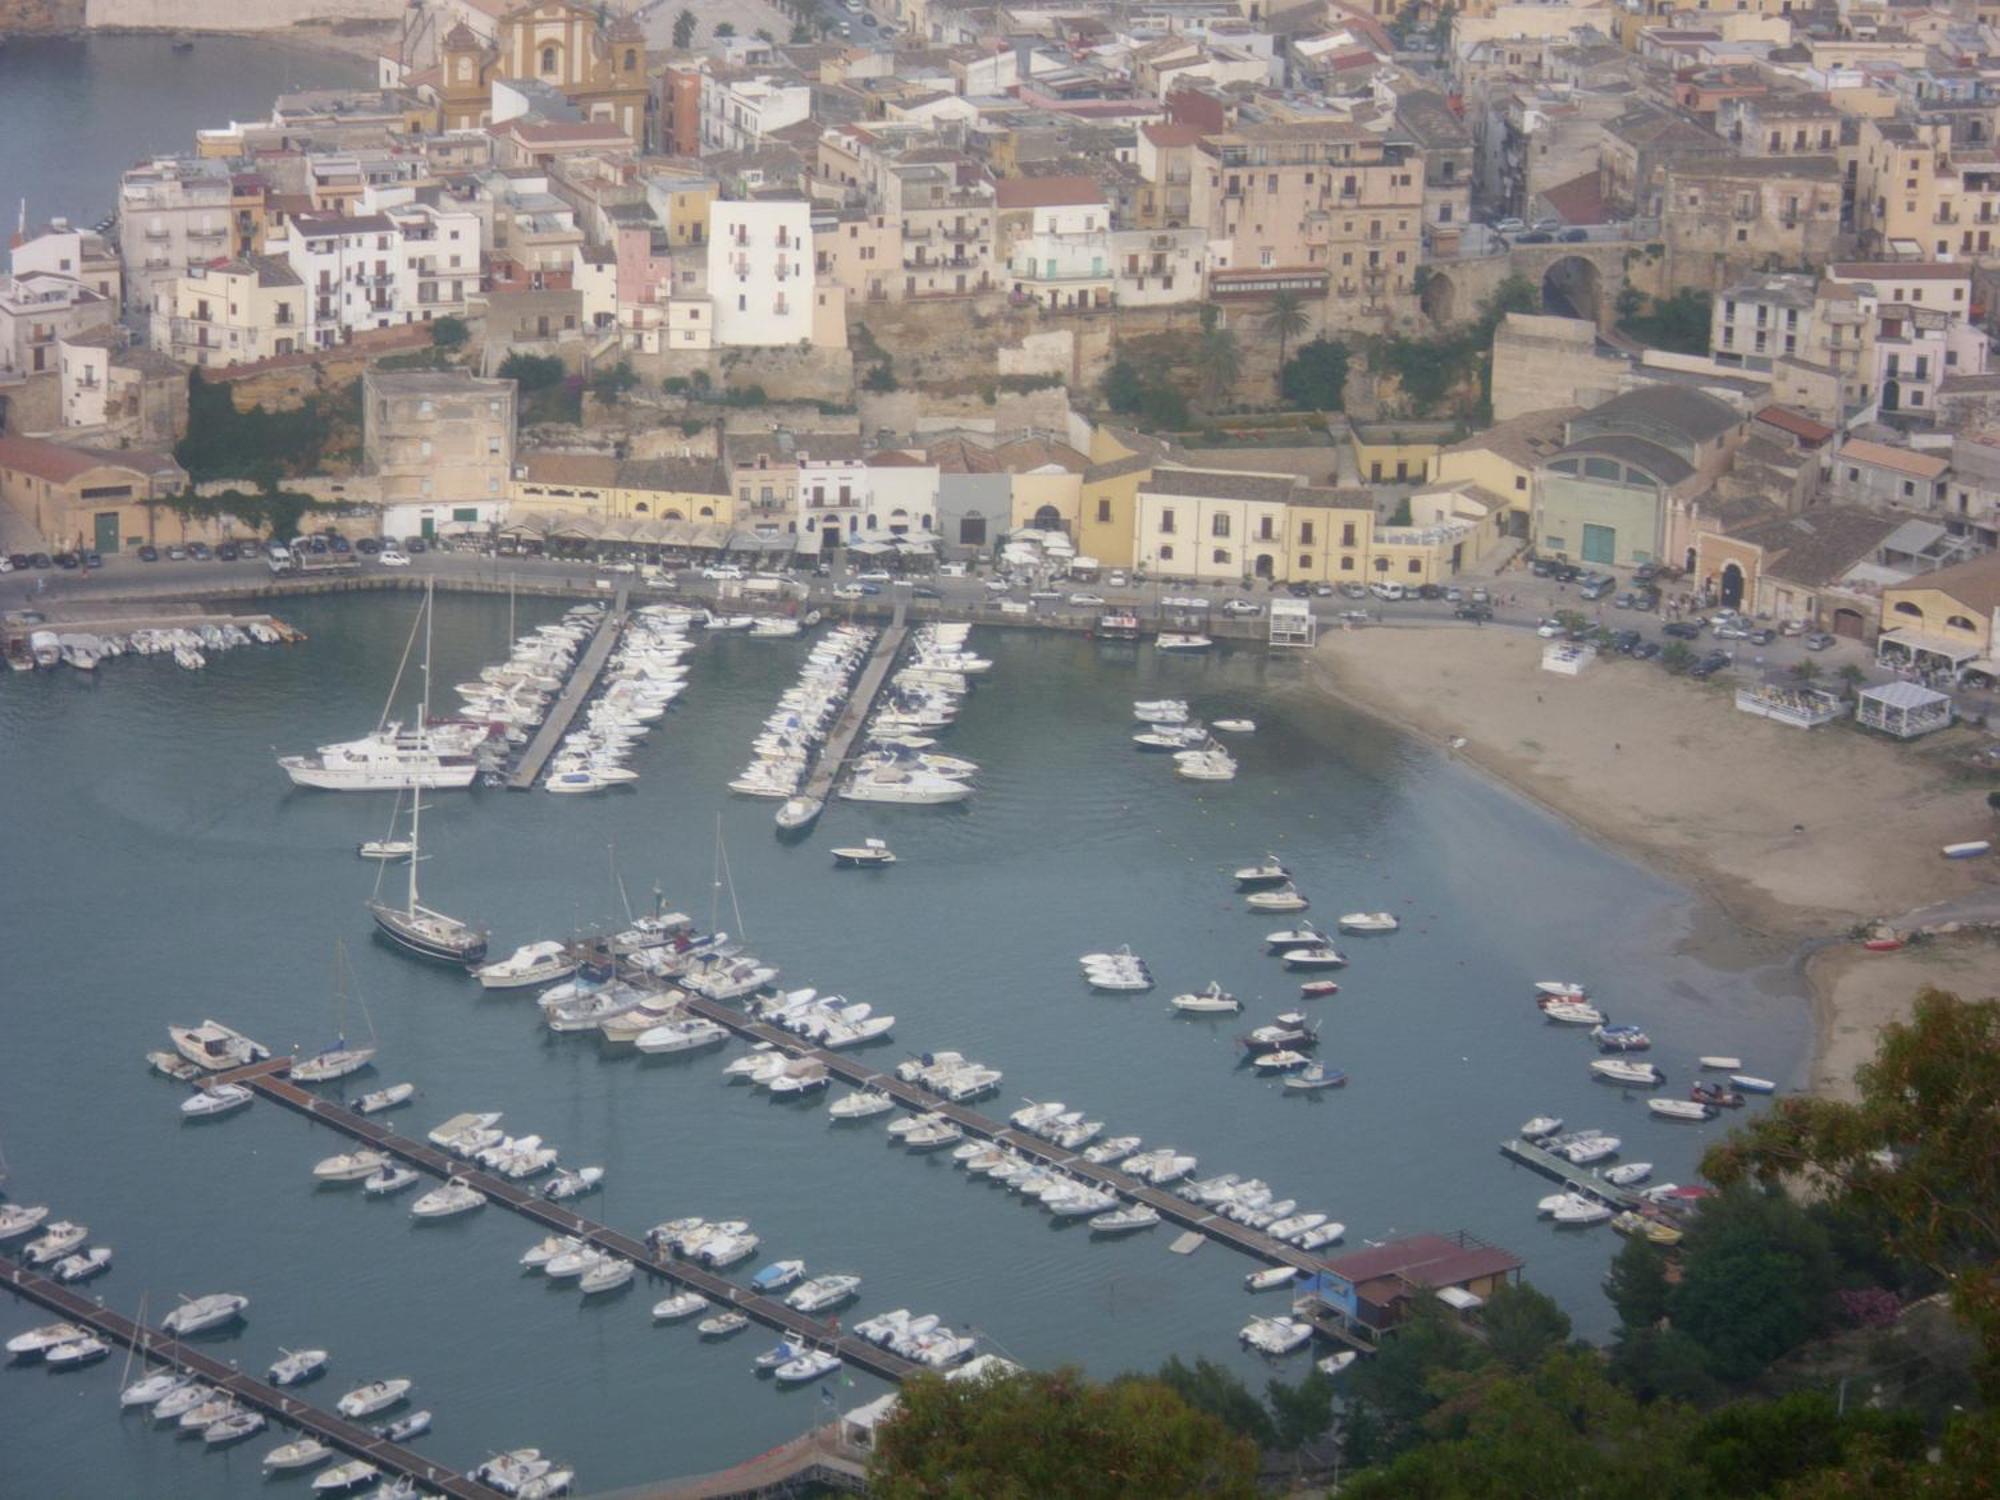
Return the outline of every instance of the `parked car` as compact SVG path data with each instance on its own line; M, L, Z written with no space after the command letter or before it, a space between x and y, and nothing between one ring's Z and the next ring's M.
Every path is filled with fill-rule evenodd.
M938 572L940 577L951 578L960 578L968 576L968 570L967 565L961 562L947 562L940 565Z
M1715 638L1725 640L1746 640L1752 635L1750 629L1734 619L1720 621L1713 626L1713 634Z
M1012 586L1007 580L999 578L990 578L984 581L984 587L988 592L1000 594L1009 592Z
M881 586L873 583L861 583L853 586L860 589L863 596L876 596L881 594Z
M1400 583L1388 581L1379 581L1369 585L1369 592L1379 599L1389 602L1402 601L1406 596L1406 591Z
M1717 651L1704 656L1689 669L1689 675L1700 679L1704 679L1731 665L1729 656L1725 653Z
M1357 600L1366 598L1368 592L1365 586L1357 582L1344 582L1339 585L1338 591L1344 597Z
M720 581L741 580L746 576L742 568L731 565L712 565L701 570L701 578L711 581Z
M1311 591L1315 597L1326 598L1334 597L1336 593L1336 587L1329 582L1322 581L1314 584Z
M352 544L344 536L336 535L329 539L329 545L333 553L339 555L350 555L353 550Z
M1423 600L1435 601L1444 598L1445 590L1439 585L1426 583L1418 586L1415 591L1416 597Z
M1262 612L1262 605L1250 600L1238 598L1233 598L1224 602L1221 608L1225 613L1240 617L1254 616Z
M413 535L405 538L404 549L410 555L420 555L428 551L430 547L429 541L423 535Z
M80 565L80 558L76 553L65 551L55 555L54 560L57 567L66 570L77 570Z
M1490 621L1493 617L1493 612L1489 607L1476 604L1462 604L1454 609L1454 616L1458 619L1477 622Z
M1539 578L1553 578L1558 570L1558 565L1545 559L1535 558L1530 561L1530 569L1532 576Z
M1303 581L1295 581L1286 585L1286 591L1294 597L1302 599L1309 598L1313 592L1313 586Z
M154 546L147 544L140 547L137 553L139 560L149 563L158 562L160 554ZM17 566L25 565L25 559L21 559Z
M1642 638L1638 630L1624 629L1614 633L1609 644L1616 653L1629 655L1641 642Z
M1603 598L1613 590L1613 580L1601 578L1586 583L1580 592L1583 599L1594 602Z
M1105 580L1107 586L1115 588L1124 588L1128 586L1130 581L1126 572L1122 570L1113 570L1106 575Z
M235 544L231 542L223 542L216 547L215 552L216 561L231 562L238 560L239 552Z
M1641 640L1632 650L1630 654L1637 660L1649 660L1660 655L1662 649L1658 643L1650 640Z
M206 543L200 542L189 544L188 551L189 555L193 560L204 561L212 560L213 552Z
M940 600L942 596L939 590L927 585L912 585L911 594L913 598L933 600Z
M410 557L405 553L391 545L383 548L379 555L378 560L384 567L410 567Z
M1505 235L1518 234L1526 230L1527 226L1523 220L1517 217L1508 216L1492 223L1491 227L1495 232Z
M38 552L30 555L29 560L29 566L36 569L46 569L53 566L53 560L50 555L44 552Z
M1614 609L1629 610L1635 607L1635 597L1630 591L1617 594L1613 600Z
M1764 647L1773 644L1777 637L1775 632L1768 628L1759 628L1749 633L1748 640L1753 646Z
M1079 591L1070 594L1067 599L1068 604L1078 607L1102 607L1107 603L1106 599L1099 595L1084 591Z
M1802 643L1805 649L1816 652L1827 650L1835 644L1835 637L1825 632L1814 632L1805 636Z
M1589 240L1588 230L1580 227L1574 227L1561 232L1558 238L1561 243L1583 243Z
M328 555L329 549L327 542L323 537L300 537L293 550L307 552L313 555Z
M1582 570L1574 565L1568 564L1556 564L1553 575L1558 582L1567 584L1576 582L1583 577Z
M891 574L885 570L877 569L872 569L860 572L854 575L858 581L866 582L887 583L891 581Z
M84 569L89 570L103 568L103 556L95 550L87 550L81 554L81 564Z
M1447 602L1458 603L1464 601L1464 591L1458 587L1453 586L1443 589L1443 596Z
M846 583L836 587L833 591L833 597L843 600L858 600L866 596L866 592L860 584Z
M1552 618L1544 618L1537 623L1536 634L1542 639L1553 639L1565 634L1566 628L1562 623Z
M256 539L247 538L236 541L240 558L246 560L253 560L259 555L260 545Z
M354 544L356 551L365 556L374 556L380 553L382 549L382 543L374 537L361 537Z
M1515 237L1514 243L1526 245L1544 244L1553 243L1555 238L1553 234L1542 231L1532 231Z
M1662 627L1662 633L1669 637L1685 640L1699 639L1702 627L1694 621L1670 621Z
M1482 604L1491 604L1492 600L1489 590L1482 586L1475 586L1470 593L1470 600L1475 603Z

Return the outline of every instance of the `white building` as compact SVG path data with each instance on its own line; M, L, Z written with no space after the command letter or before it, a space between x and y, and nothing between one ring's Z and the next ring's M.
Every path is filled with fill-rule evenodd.
M1108 235L1117 304L1124 307L1165 305L1202 300L1206 262L1206 230L1198 228L1116 230Z
M751 201L719 200L712 205L707 253L707 294L713 310L713 339L718 346L775 346L808 342L813 332L815 282L810 203L795 198Z
M858 438L827 434L802 435L793 455L798 471L795 530L809 539L805 545L825 551L861 535L863 519L874 508L873 472L865 461L863 446Z
M811 87L803 82L791 82L767 76L719 77L711 72L703 76L701 92L701 138L705 152L756 150L771 131L808 119L811 112Z
M306 287L305 316L308 347L330 348L362 330L386 328L464 314L468 299L479 291L481 271L480 220L470 208L405 203L352 217L295 215L284 239L267 241L268 254L285 261Z
M1004 230L1015 227L1007 253L1006 275L1010 289L1054 308L1109 305L1113 289L1110 238L1111 213L1100 186L1085 177L1006 180L996 185L996 201Z
M127 309L153 310L155 287L189 268L233 253L233 181L223 162L161 158L126 172L121 179L118 216L119 249L124 268L124 291Z
M928 540L935 536L937 500L940 482L939 467L914 454L892 449L873 453L867 458L868 502L862 513L862 536L878 540L905 537Z

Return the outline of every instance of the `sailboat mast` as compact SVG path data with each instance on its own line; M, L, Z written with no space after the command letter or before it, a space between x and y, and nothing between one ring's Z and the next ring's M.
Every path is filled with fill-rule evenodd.
M421 788L419 784L412 789L412 808L411 851L409 859L408 908L410 916L415 918L418 902L417 868L420 861L420 830Z

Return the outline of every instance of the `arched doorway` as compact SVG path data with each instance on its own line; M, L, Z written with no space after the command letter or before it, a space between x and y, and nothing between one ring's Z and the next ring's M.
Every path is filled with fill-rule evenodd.
M1422 310L1434 326L1448 326L1454 318L1457 289L1451 278L1445 274L1433 272L1426 281L1420 298Z
M1043 505L1036 510L1031 525L1037 530L1067 532L1067 527L1058 510L1050 505Z
M1552 262L1544 273L1541 286L1542 310L1547 314L1576 318L1594 322L1599 320L1602 303L1602 278L1595 263L1581 256L1567 255Z
M1834 611L1832 622L1834 634L1845 638L1862 639L1865 634L1865 617L1861 611L1850 607L1841 607Z
M1734 608L1741 604L1744 595L1745 577L1741 568L1735 561L1724 565L1721 575L1720 596L1723 607Z
M1693 546L1689 546L1685 553L1683 570L1684 574L1691 578L1696 574L1698 562L1697 549Z
M1900 382L1895 379L1889 379L1884 381L1881 391L1880 409L1884 411L1897 411L1900 406Z
M1258 553L1255 558L1253 566L1254 575L1260 579L1270 579L1274 574L1274 559L1269 553Z

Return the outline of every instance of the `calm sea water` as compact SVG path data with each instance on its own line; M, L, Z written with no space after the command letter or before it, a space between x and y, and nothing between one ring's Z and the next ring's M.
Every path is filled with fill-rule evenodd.
M779 844L767 804L732 799L723 786L802 655L798 645L723 639L696 653L690 691L639 752L634 790L593 800L487 791L436 795L425 894L443 909L491 923L497 952L612 914L611 848L636 903L658 882L672 903L708 919L719 814L746 932L792 983L863 998L900 1018L884 1066L911 1050L954 1048L1007 1070L1003 1100L1058 1098L1220 1170L1252 1174L1349 1224L1349 1241L1461 1227L1514 1249L1592 1335L1610 1323L1596 1284L1616 1243L1607 1231L1562 1234L1534 1216L1544 1183L1499 1158L1496 1144L1539 1111L1618 1129L1663 1179L1683 1176L1716 1127L1671 1127L1588 1077L1585 1039L1541 1024L1525 998L1528 979L1577 976L1656 1037L1655 1059L1682 1081L1700 1052L1733 1051L1780 1078L1799 1070L1806 1010L1770 973L1720 973L1674 951L1691 915L1687 896L1418 745L1304 694L1295 662L1248 651L1193 661L1063 637L979 632L997 666L974 694L948 747L983 764L980 793L964 810L833 808L804 844ZM438 1420L425 1449L456 1465L526 1442L574 1460L592 1490L727 1465L801 1430L823 1414L815 1392L778 1393L748 1370L762 1334L704 1346L688 1327L652 1328L644 1288L593 1307L516 1270L531 1229L500 1209L418 1230L397 1204L311 1184L309 1166L344 1142L264 1102L221 1123L182 1125L178 1089L143 1070L167 1023L218 1016L281 1048L329 1035L334 944L342 938L382 1052L364 1087L408 1078L423 1094L395 1123L417 1132L462 1109L494 1109L610 1173L590 1212L633 1231L679 1214L749 1218L768 1252L866 1276L855 1318L896 1306L935 1311L1030 1364L1079 1363L1098 1375L1203 1353L1265 1377L1234 1341L1246 1316L1279 1308L1240 1289L1248 1262L1215 1246L1176 1258L1165 1231L1103 1245L932 1159L892 1150L877 1123L844 1127L721 1078L728 1052L650 1062L540 1030L530 1001L487 999L467 980L379 948L360 905L373 880L353 845L385 829L390 798L291 791L270 755L363 731L377 714L412 608L409 601L301 601L309 646L228 653L196 676L155 660L0 682L10 793L0 828L0 927L8 946L0 1125L14 1196L85 1221L119 1260L95 1289L121 1310L223 1288L255 1299L245 1328L216 1347L259 1370L284 1346L333 1349L323 1400L376 1376L409 1375ZM0 1495L261 1494L260 1442L212 1456L116 1412L117 1359L85 1374L0 1369ZM1260 941L1279 922L1244 912L1226 872L1270 849L1294 866L1319 915L1388 906L1407 924L1396 936L1351 940L1341 995L1315 1004L1346 1090L1294 1098L1239 1067L1235 1024L1173 1018L1165 996L1218 978L1265 1021L1297 993ZM1234 784L1198 788L1129 746L1131 699L1167 693L1259 720ZM439 602L438 681L457 682L505 652L505 601L446 599ZM1162 987L1150 997L1092 997L1078 981L1075 955L1127 941L1152 962ZM887 872L834 872L825 849L871 833L890 839L902 862ZM44 1321L32 1308L0 1302L0 1334ZM842 1405L875 1393L857 1376Z
M115 209L121 171L154 153L193 152L195 130L269 118L272 101L284 90L366 83L371 75L362 61L251 38L200 37L189 52L175 52L166 36L10 37L0 51L0 211L11 234L24 197L31 226L62 215L89 224Z

